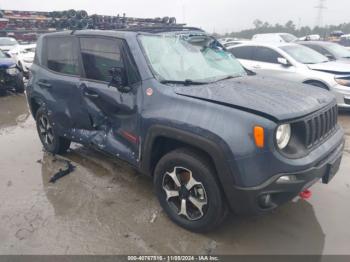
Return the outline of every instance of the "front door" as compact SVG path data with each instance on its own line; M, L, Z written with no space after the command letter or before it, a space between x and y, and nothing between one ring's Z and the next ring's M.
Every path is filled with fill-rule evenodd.
M291 78L295 78L296 68L292 65L283 65L278 62L278 58L284 58L280 53L268 47L256 46L253 52L253 60L251 66L253 71L260 75L270 77L274 77L286 80Z
M92 126L92 130L86 130L81 132L79 136L85 142L99 149L114 155L131 163L137 164L139 156L139 148L140 144L139 133L139 105L141 102L140 90L141 86L135 65L131 62L130 55L127 51L126 44L123 40L112 38L83 36L79 38L80 51L83 68L83 72L79 87L84 103L85 108ZM130 90L129 92L121 91L111 84L112 76L110 72L112 68L123 68L127 73L126 84Z

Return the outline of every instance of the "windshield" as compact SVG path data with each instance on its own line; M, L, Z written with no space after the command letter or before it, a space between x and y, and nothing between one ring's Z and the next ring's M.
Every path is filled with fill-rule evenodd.
M294 35L288 34L282 34L281 37L284 41L290 43L288 42L293 42L297 40L297 39Z
M18 43L15 39L11 38L0 38L0 46L10 46L17 45Z
M317 52L307 47L299 45L292 45L288 46L284 46L280 48L283 50L287 53L297 61L304 64L314 64L328 62L328 58Z
M247 74L241 64L232 55L221 48L212 44L216 41L208 36L189 37L170 35L172 36L164 35L141 35L140 40L152 69L156 76L159 80L186 81L186 80L206 82L211 82L216 81L230 77L237 77Z
M327 48L335 57L340 58L350 58L350 51L344 47L340 45L336 44L329 44L328 43Z

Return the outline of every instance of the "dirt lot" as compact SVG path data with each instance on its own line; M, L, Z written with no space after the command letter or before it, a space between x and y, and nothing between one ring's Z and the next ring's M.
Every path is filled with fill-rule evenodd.
M54 157L44 152L37 136L34 122L28 111L24 96L11 95L0 99L0 254L203 254L350 254L350 228L349 224L350 210L350 147L346 148L340 171L334 180L328 185L317 184L312 188L313 196L309 201L297 200L282 207L273 213L262 216L244 218L231 216L225 224L215 232L203 235L190 233L174 225L161 210L152 191L152 181L148 178L139 175L123 163L86 148L76 145L65 157L78 167L74 172L53 184L48 182L51 176L65 165L61 157ZM347 133L347 140L350 141L350 113L340 115L340 121Z

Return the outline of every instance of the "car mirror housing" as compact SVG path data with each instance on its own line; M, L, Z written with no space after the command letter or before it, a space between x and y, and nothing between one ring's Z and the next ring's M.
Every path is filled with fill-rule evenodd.
M125 93L129 92L131 90L128 86L127 88L127 78L125 69L121 67L114 67L110 69L109 72L112 77L110 82L108 85L109 87L112 86L117 88L120 92Z

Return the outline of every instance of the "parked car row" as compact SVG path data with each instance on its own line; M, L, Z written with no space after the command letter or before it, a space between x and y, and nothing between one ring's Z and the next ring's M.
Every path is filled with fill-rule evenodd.
M33 62L35 52L36 44L22 44L18 43L16 39L9 37L0 37L0 50L8 54L15 59L17 64L22 71L26 74L29 72L29 69Z
M0 95L2 95L8 90L13 90L17 92L24 92L24 77L28 78L29 74L29 70L33 62L35 52L36 44L30 44L22 45L17 42L16 39L9 37L0 37Z
M319 41L300 41L288 34L263 34L254 36L252 41L226 47L242 64L246 68L262 76L277 78L288 81L316 86L334 93L337 99L338 106L342 108L350 108L350 51L338 44L329 42Z

